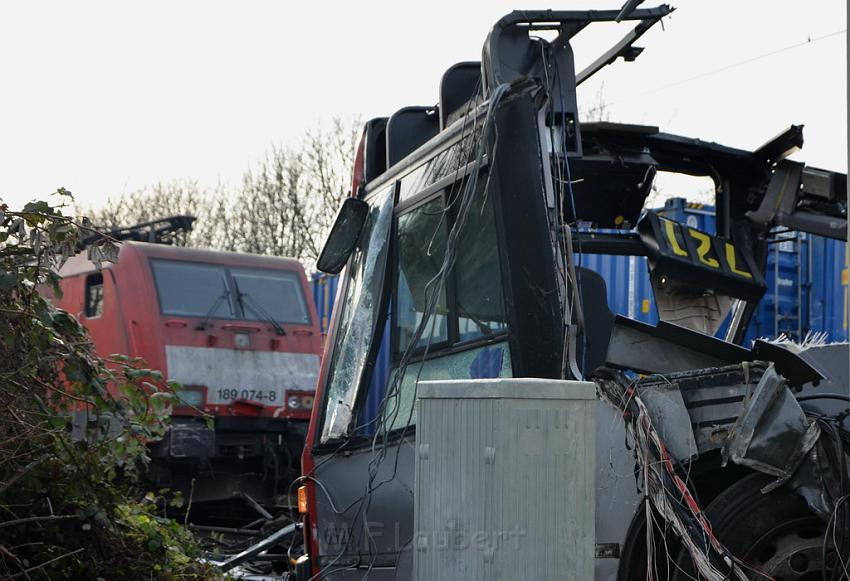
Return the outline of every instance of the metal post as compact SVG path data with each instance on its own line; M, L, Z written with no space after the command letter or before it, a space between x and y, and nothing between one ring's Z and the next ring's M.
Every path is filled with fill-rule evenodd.
M779 293L779 244L775 243L774 242L772 251L774 255L774 316L774 336L778 338L780 331L780 321L779 302L780 298Z
M296 533L301 527L301 523L293 523L281 529L238 554L231 557L223 562L215 563L221 570L225 572L230 570L242 563L249 560L278 543L287 537Z

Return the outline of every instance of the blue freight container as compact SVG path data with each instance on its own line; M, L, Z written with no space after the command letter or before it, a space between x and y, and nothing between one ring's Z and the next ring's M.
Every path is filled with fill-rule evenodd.
M318 314L321 331L323 335L327 333L330 323L330 319L335 301L339 277L320 273L316 273L312 275L312 293L315 306Z
M805 281L805 304L809 329L828 332L830 341L848 341L848 268L850 264L850 256L847 243L816 236L808 235L807 277Z
M809 281L811 273L809 267L809 237L802 233L791 232L774 235L769 241L769 246L766 273L768 288L755 314L753 324L755 337L776 337L782 334L796 338L804 336L806 330L811 328L810 312L807 306L811 288ZM817 328L818 331L826 331L826 328Z
M774 338L783 333L797 340L802 339L809 332L826 333L828 341L848 341L848 250L845 242L797 232L775 234L770 243L765 277L768 288L745 335L744 346L759 337ZM576 263L599 273L606 280L608 304L613 312L651 324L657 323L658 317L649 277L646 257L580 254L576 255ZM713 206L687 202L681 198L668 199L658 212L676 221L710 233L716 233L716 223ZM337 276L313 275L313 293L324 333L329 323L336 292ZM378 375L390 372L389 354L385 348L380 355L378 365L382 367ZM726 327L724 323L717 335L723 337Z
M392 369L392 364L389 339L390 333L390 319L388 318L384 328L384 332L377 356L365 402L361 412L361 417L359 423L359 433L370 436L374 434L377 428L376 420L380 415L380 407L384 398L386 388Z
M663 208L656 210L658 213L668 218L706 232L712 233L716 233L716 227L715 210L713 206L697 203L689 202L683 198L673 198L666 200Z
M614 312L650 324L655 324L658 319L648 273L647 258L637 257L578 253L576 257L576 265L595 271L602 276L606 283L609 308Z

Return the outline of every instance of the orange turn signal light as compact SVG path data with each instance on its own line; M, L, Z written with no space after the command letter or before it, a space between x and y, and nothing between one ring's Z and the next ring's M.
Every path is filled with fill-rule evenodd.
M301 514L307 514L308 510L307 486L300 486L297 490L297 498L298 512Z

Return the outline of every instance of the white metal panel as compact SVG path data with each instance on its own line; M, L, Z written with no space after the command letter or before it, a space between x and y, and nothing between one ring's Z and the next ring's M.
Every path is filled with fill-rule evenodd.
M244 399L258 399L242 395L242 391L257 393L262 392L262 403L273 406L284 405L284 390L315 390L320 363L318 355L312 354L270 352L200 347L166 345L168 379L187 385L207 386L207 404L226 404L240 397ZM236 397L231 397L235 391Z
M593 579L595 535L595 435L596 397L593 383L534 379L493 379L422 382L419 387L415 500L414 577L417 581L449 580L490 581Z

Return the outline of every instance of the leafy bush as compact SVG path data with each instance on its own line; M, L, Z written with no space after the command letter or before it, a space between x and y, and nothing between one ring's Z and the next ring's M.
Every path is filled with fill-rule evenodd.
M56 270L78 250L81 235L90 233L85 223L63 215L64 201L71 199L69 192L59 189L60 203L55 205L42 201L29 203L19 213L0 203L0 577L14 579L210 579L217 575L196 559L198 550L189 532L173 521L160 516L161 499L143 492L138 482L139 470L149 461L147 445L164 435L173 399L159 373L144 368L141 362L120 357L107 363L97 356L86 330L69 314L54 307L41 294L46 289L61 296ZM116 258L117 246L104 238L89 250L89 258L96 262Z

